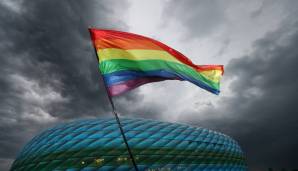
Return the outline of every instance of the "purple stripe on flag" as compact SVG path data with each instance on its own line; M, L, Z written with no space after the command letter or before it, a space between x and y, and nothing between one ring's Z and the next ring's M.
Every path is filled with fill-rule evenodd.
M157 77L145 77L136 79L132 80L129 80L125 82L123 82L119 84L112 85L108 87L109 94L112 96L116 96L126 92L127 91L128 91L144 84L152 82L157 82L161 81L168 80L168 79Z

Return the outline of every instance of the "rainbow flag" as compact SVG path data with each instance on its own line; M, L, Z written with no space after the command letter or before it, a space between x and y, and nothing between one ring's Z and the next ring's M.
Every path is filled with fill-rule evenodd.
M111 30L93 29L89 29L93 43L97 53L99 64L99 68L103 77L109 93L112 96L116 96L147 83L168 80L175 80L188 81L202 88L215 94L219 94L219 82L223 72L223 65L197 65L181 53L156 40L136 34Z

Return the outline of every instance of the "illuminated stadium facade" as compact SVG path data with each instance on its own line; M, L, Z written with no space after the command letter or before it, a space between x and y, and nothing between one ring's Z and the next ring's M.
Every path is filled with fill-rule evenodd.
M217 132L202 128L179 124L161 122L157 121L140 119L131 119L121 118L121 122L139 170L210 170L230 171L247 170L243 153L236 141L225 135ZM56 126L43 132L34 138L26 145L13 164L10 170L41 171L51 170L58 171L76 171L81 170L85 171L110 170L134 170L125 145L122 138L117 124L114 119L94 119L92 120L84 120Z

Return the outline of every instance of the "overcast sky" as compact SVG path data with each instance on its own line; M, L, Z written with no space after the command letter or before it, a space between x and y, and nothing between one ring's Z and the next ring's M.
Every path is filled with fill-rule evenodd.
M124 117L140 117L173 122L179 122L209 128L229 135L238 141L246 155L250 170L265 170L270 167L278 169L285 168L298 168L298 90L298 72L296 68L298 63L298 0L276 0L222 1L210 0L206 1L192 0L132 0L126 1L110 0L84 1L38 0L34 1L14 0L0 1L0 149L0 170L7 171L22 146L42 130L59 123L83 118L106 117L113 116L97 68L97 62L87 28L91 26L133 32L157 39L180 51L198 64L225 64L225 73L221 83L221 94L216 96L187 82L167 81L145 85L114 99L118 112Z

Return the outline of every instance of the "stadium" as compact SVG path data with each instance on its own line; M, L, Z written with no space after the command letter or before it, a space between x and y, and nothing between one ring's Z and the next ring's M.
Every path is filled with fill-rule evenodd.
M184 170L225 171L236 171L247 170L244 155L236 141L226 135L208 129L181 124L163 122L151 120L121 118L121 122L126 136L139 170ZM119 171L130 170L134 170L125 145L119 130L117 123L114 119L89 119L59 125L44 131L29 142L18 155L11 168L12 171L63 171L80 171L115 170Z

